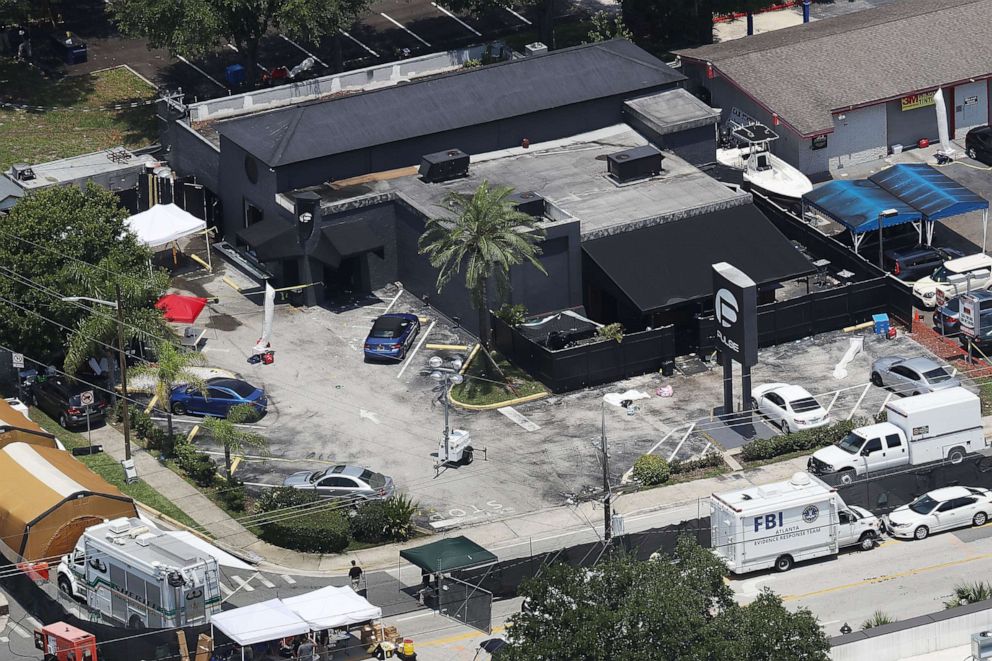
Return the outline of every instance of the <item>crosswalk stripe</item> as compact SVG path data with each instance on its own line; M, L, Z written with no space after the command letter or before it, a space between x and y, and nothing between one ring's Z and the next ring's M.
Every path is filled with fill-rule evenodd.
M233 590L227 586L222 582L219 583L219 584L221 591L224 595L225 596L230 596L233 592Z
M244 589L245 592L251 592L255 589L246 581L240 577L236 575L232 575L231 577L234 581L238 583L239 587Z
M258 578L259 582L267 588L271 589L275 588L275 584L270 581L262 574L258 574Z
M296 582L291 576L287 575L282 575L282 577L285 581L287 583L291 585L296 583Z
M28 633L22 626L15 622L11 622L11 627L12 631L18 635L23 638L31 638L32 634Z
M36 619L32 616L29 615L24 618L36 628L42 628L42 624Z

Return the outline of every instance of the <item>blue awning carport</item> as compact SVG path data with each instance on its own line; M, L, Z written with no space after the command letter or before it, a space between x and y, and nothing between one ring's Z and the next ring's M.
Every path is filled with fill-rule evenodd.
M813 207L851 231L855 252L857 252L864 237L864 233L906 223L913 223L917 230L922 244L922 229L923 213L888 192L870 180L836 180L825 183L802 197L804 218L806 208Z
M983 211L983 239L982 250L986 250L987 226L989 202L977 194L928 164L920 163L898 164L870 176L869 180L905 202L922 213L928 221L935 221L971 212Z

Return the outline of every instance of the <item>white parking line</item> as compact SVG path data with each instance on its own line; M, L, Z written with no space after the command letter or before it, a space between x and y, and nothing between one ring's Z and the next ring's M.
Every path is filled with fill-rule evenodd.
M431 5L446 15L451 18L470 31L476 35L481 37L483 34L476 30L445 8L441 6L434 2L431 2Z
M282 34L278 35L284 40L292 45L310 57L314 58L315 61L319 63L326 68L329 68L327 64L314 54L304 48L294 41Z
M282 575L283 579L286 583L291 585L296 584L296 581L291 577L293 576L286 575Z
M422 38L407 28L402 24L394 19L383 12L379 12L381 16L389 21L415 38L426 46L430 48L431 44L426 41Z
M397 301L400 296L401 296L402 292L402 290L401 290L397 294L390 302L386 307L384 313L382 314L388 313L389 311Z
M697 424L694 421L690 426L668 459L668 462L671 462L677 454L688 437L692 432Z
M225 597L230 596L234 591L223 583L223 582L219 582L219 586L221 591Z
M359 46L368 52L375 57L380 57L376 52L354 37L349 33L343 29L339 29L340 33L354 42Z
M434 611L427 611L429 612L420 613L404 617L398 618L395 620L398 622L406 621L423 617L428 616L434 615Z
M853 418L862 402L868 391L873 385L870 383L865 386L865 387L861 395L847 417L847 420L851 420Z
M839 396L840 391L838 390L839 391L835 391L832 399L826 410L829 413L836 402Z
M243 588L245 592L251 592L255 589L249 584L250 578L247 581L236 575L231 575L232 580L238 583L239 588Z
M202 69L181 55L177 55L177 58L207 78L212 82L226 91L230 92L230 89L218 81L207 73Z
M532 22L527 19L512 9L508 7L504 7L504 9L527 25L532 25Z
M236 52L240 53L239 49L233 45L227 42L226 46L235 52ZM256 66L263 71L267 71L267 69L260 64L261 63L256 62Z
M403 374L408 366L413 362L413 358L423 345L431 331L437 322L433 320L430 325L419 341L413 352L408 355L403 365L397 375L399 379Z
M258 579L261 584L267 588L272 589L276 588L275 584L270 581L263 575L259 573Z
M675 431L675 428L664 437L650 449L646 454L653 454L655 450L667 440Z
M892 396L891 392L887 394L887 395L881 406L879 408L878 413L881 413L883 411L890 400Z

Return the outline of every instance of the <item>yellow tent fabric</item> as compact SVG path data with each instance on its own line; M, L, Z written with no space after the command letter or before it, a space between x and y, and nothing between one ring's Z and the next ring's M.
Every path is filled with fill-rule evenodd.
M0 448L14 442L21 442L53 448L58 447L54 436L13 408L4 400L0 397Z
M51 562L72 549L85 528L108 519L138 516L132 500L65 451L15 442L0 448L0 518L0 547L11 562L47 560Z

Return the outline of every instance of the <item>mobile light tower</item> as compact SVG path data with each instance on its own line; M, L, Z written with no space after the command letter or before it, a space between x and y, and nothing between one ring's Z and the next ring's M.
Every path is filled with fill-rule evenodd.
M474 451L470 443L470 434L467 430L450 429L449 422L449 409L450 405L449 392L452 386L462 383L465 377L460 373L463 363L458 357L447 362L440 356L434 356L429 359L430 378L442 385L442 397L444 412L444 423L443 436L438 446L437 457L435 464L435 477L442 467L451 464L467 465L471 463L474 457Z

